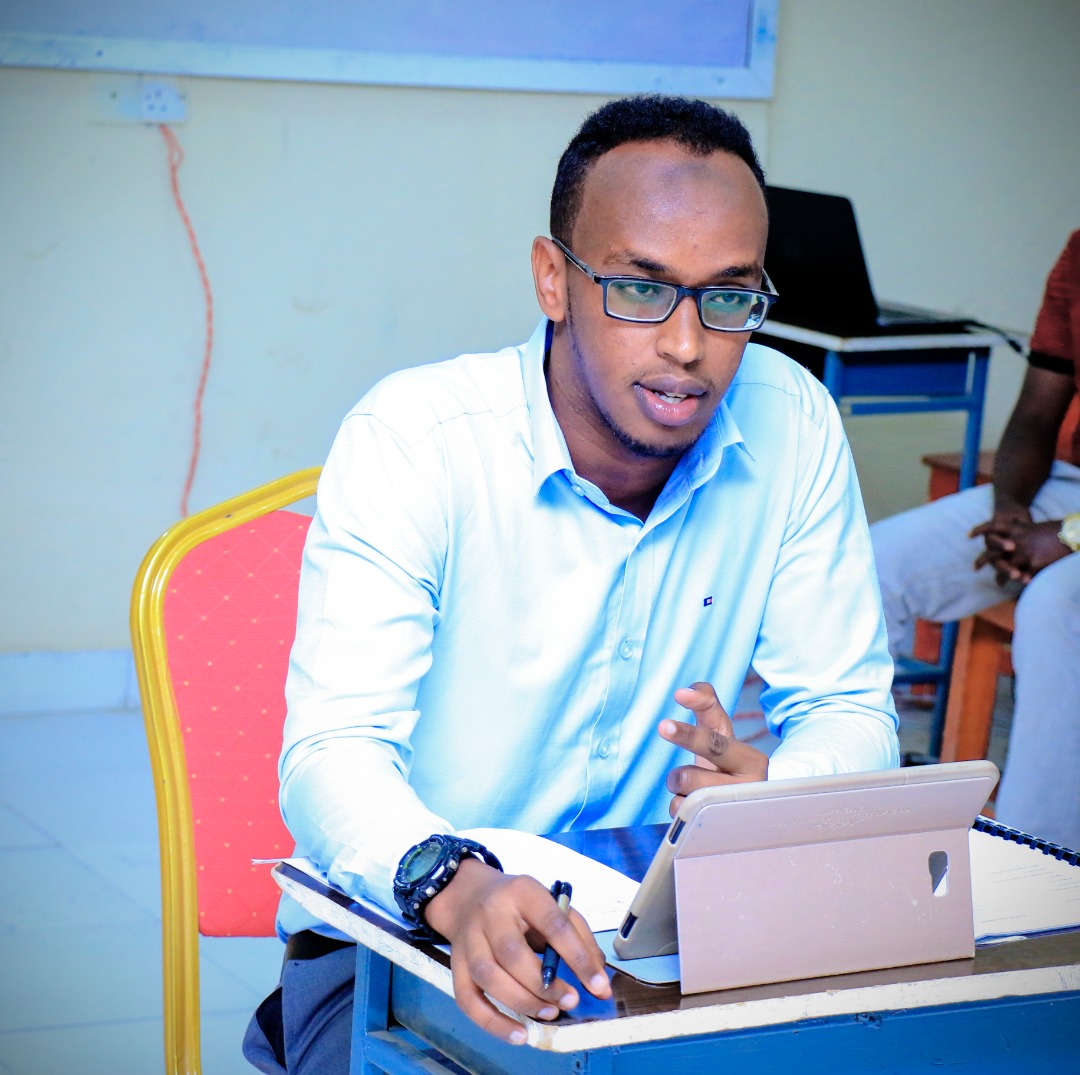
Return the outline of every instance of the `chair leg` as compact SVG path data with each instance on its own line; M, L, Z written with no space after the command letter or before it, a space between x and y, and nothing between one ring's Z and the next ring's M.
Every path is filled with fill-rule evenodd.
M952 680L951 675L957 644L959 625L954 621L938 625L938 653L937 662L943 670L946 678L934 685L933 710L930 732L929 753L932 758L939 759L941 754L947 708Z
M941 625L934 622L919 619L915 621L912 655L915 659L931 664L938 664L941 656ZM939 694L938 685L933 683L916 683L909 688L911 696L937 700Z
M988 750L996 693L1001 647L1011 636L999 627L975 615L962 621L959 628L942 739L940 758L942 762L986 758Z

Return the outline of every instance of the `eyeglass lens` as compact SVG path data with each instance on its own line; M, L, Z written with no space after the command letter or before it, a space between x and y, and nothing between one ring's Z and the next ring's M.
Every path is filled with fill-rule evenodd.
M670 315L679 294L674 287L658 282L633 279L615 279L607 282L605 297L606 312L613 317L639 321L661 321ZM707 326L718 329L753 329L763 322L767 309L766 300L758 294L739 291L719 290L707 292L700 297L699 308L702 319Z

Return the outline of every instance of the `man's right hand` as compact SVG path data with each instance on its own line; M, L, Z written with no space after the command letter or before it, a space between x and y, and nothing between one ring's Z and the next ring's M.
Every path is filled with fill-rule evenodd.
M972 536L984 536L987 548L976 560L974 565L976 570L987 564L993 566L999 586L1011 581L1025 585L1041 570L1072 551L1059 540L1060 519L1036 523L1029 520L1000 524L992 520L972 531Z
M577 990L558 977L544 990L538 953L550 942L565 963L592 994L603 999L611 995L604 957L583 917L572 908L564 914L546 887L532 877L505 875L473 857L463 859L455 877L425 908L426 923L451 942L451 966L456 1001L467 1016L487 1031L512 1044L522 1044L527 1039L524 1026L498 1009L493 1001L526 1016L550 1021L578 1004Z
M708 682L701 681L675 691L673 700L693 714L694 724L686 723L666 718L659 723L658 730L663 739L695 754L695 765L677 765L668 775L667 786L674 796L669 804L669 813L673 818L688 794L700 788L738 783L767 780L769 758L763 752L736 738L730 717L720 703L713 687Z
M1009 563L1009 558L1016 548L1014 527L1031 522L1030 511L1023 505L997 502L992 518L970 530L969 537L982 537L985 547L973 563L974 571L990 564L994 569L997 583L1003 586L1016 576Z
M1075 393L1075 382L1071 373L1062 373L1029 364L1019 396L1004 430L995 458L993 478L994 515L971 532L971 536L982 536L986 549L975 561L976 570L988 564L993 567L999 584L1028 581L1040 569L1069 551L1039 529L1044 524L1033 524L1029 507L1050 474L1060 427Z

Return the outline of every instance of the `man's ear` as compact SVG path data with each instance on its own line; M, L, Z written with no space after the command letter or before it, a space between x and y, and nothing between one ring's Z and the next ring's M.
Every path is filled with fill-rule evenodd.
M538 235L533 241L531 257L535 288L539 306L548 319L557 324L565 319L567 301L566 296L566 264L564 256L551 239Z

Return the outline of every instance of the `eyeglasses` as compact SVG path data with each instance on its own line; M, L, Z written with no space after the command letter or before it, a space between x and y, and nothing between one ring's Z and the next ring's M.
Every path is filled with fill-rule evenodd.
M702 326L716 331L737 332L753 331L764 324L770 305L779 297L771 281L763 270L763 281L768 290L760 290L737 287L689 287L639 277L617 276L601 276L578 258L559 239L552 239L568 260L595 283L602 287L604 310L609 317L632 322L657 323L667 320L684 296L694 297Z

